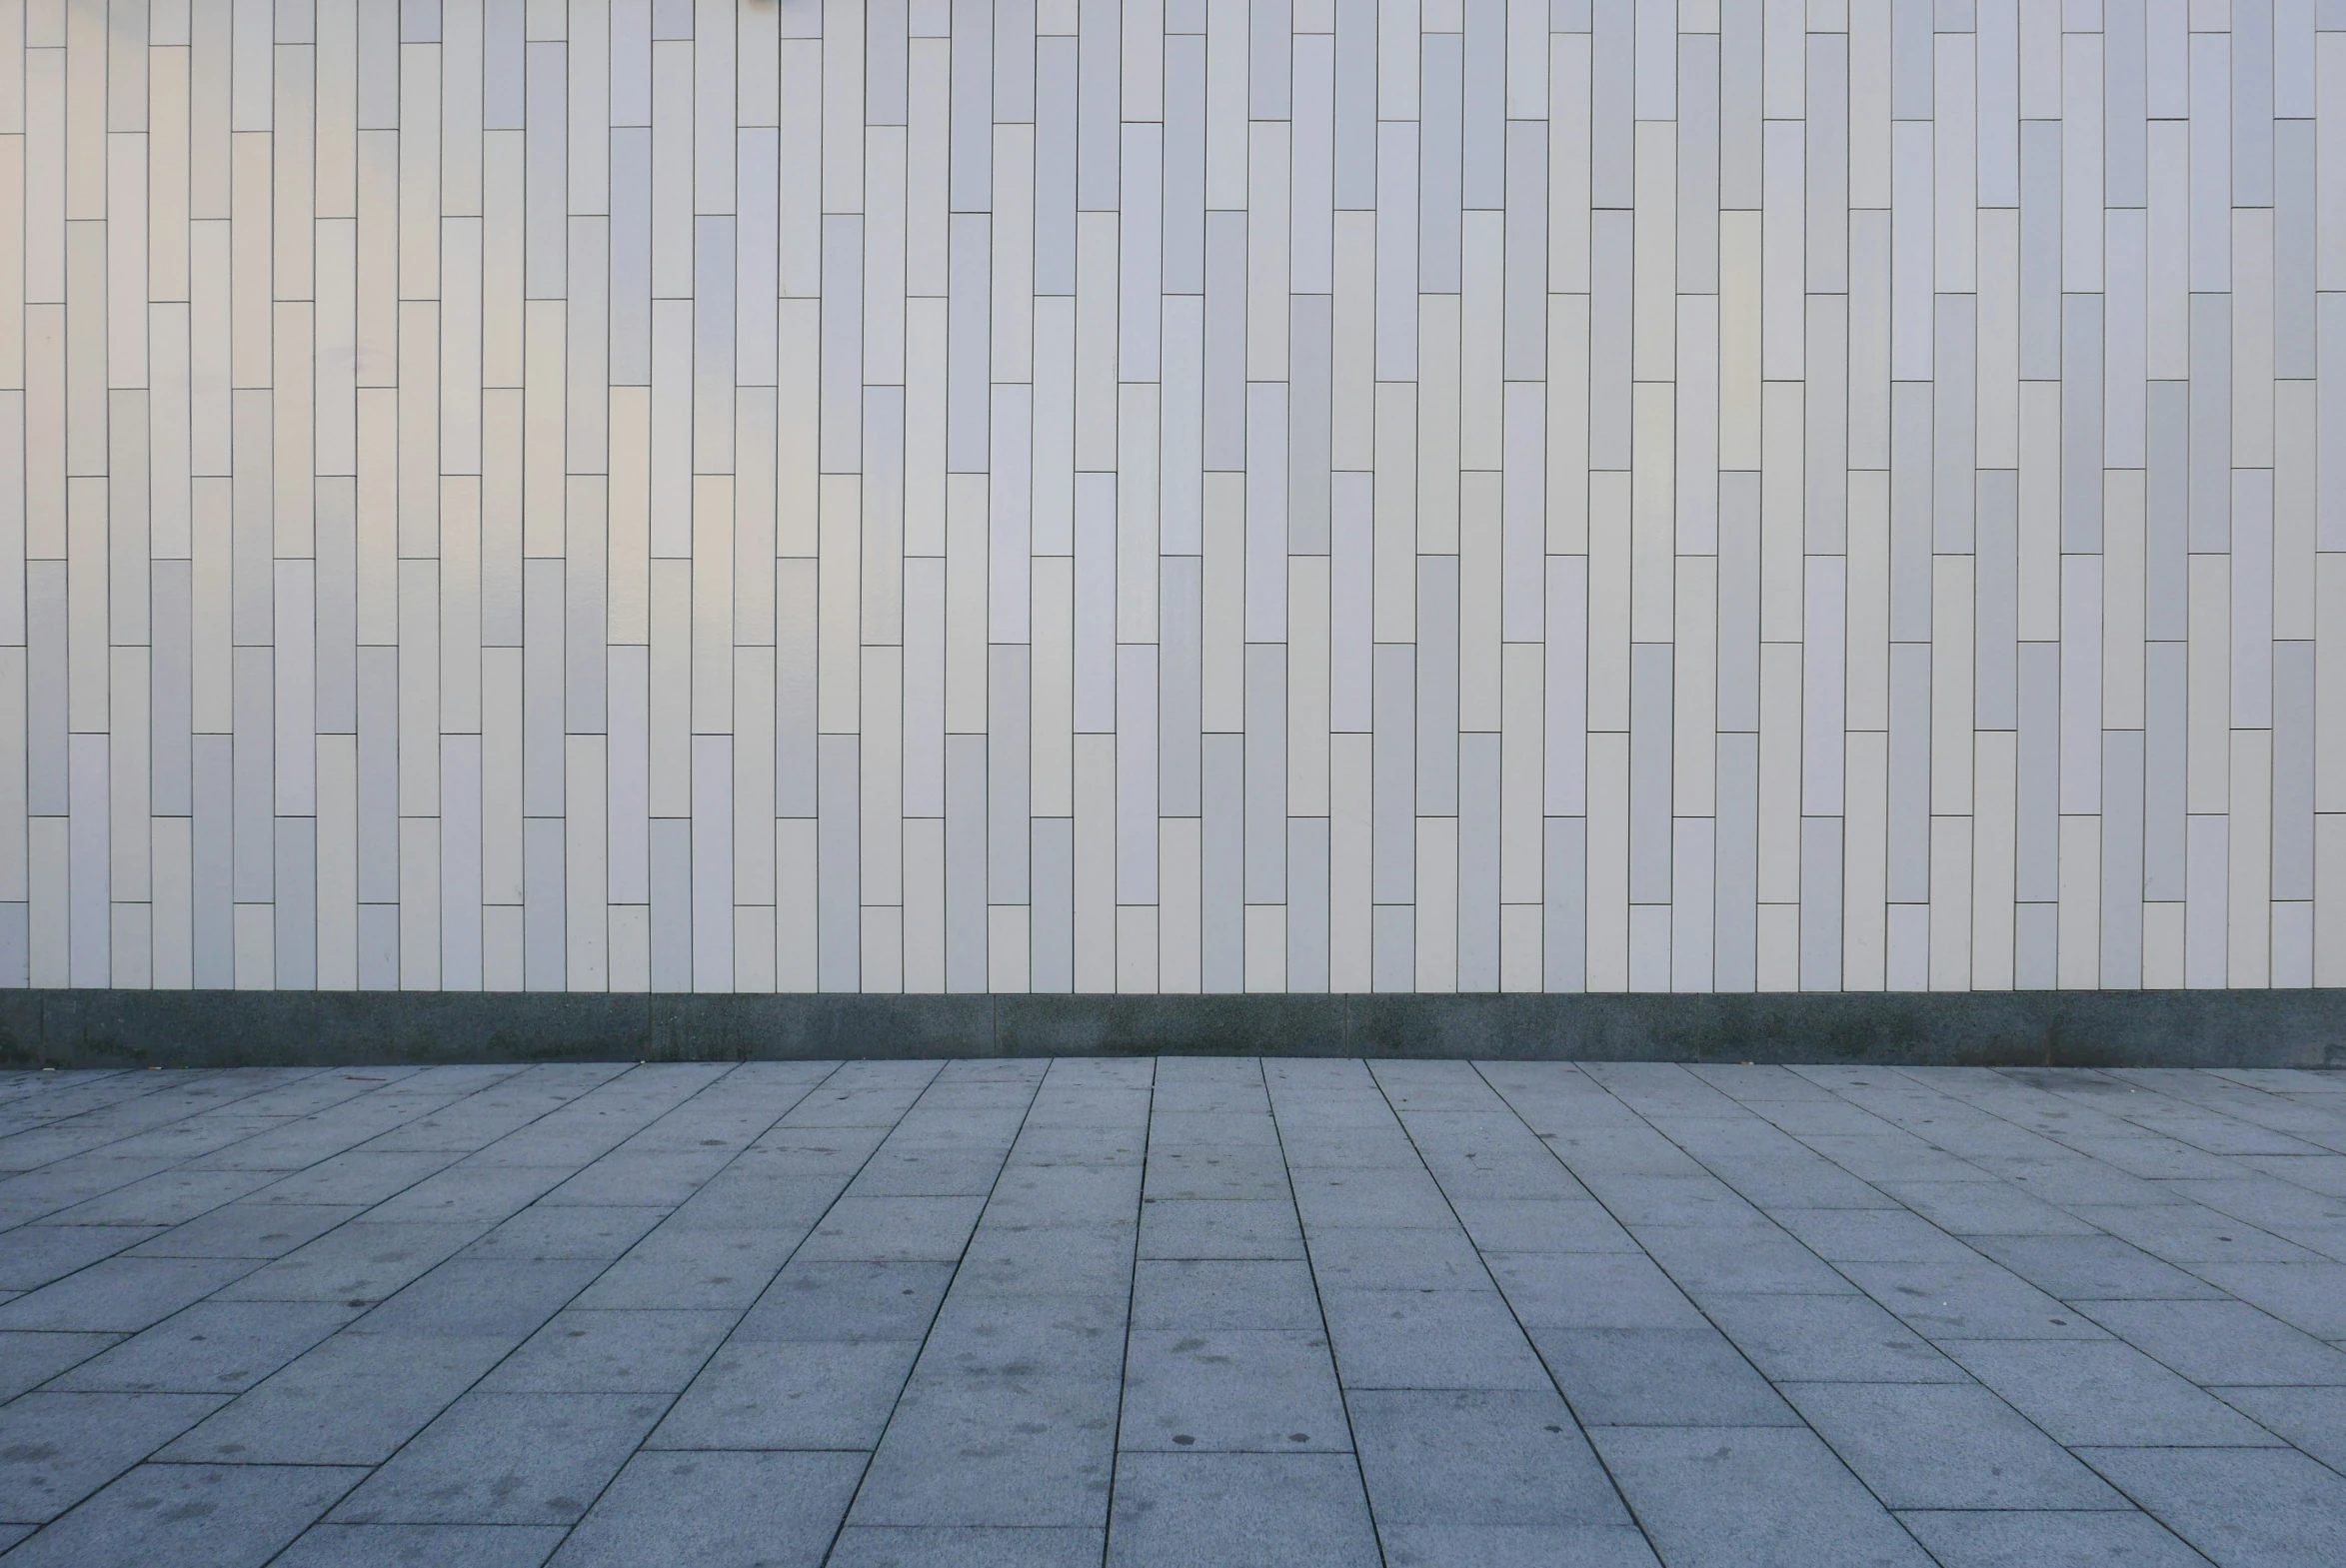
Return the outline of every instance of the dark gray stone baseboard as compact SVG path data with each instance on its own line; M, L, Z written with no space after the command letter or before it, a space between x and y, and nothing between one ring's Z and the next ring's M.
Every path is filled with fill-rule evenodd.
M1175 1054L2014 1065L2346 1066L2346 989L2266 990L1693 994L809 995L63 990L0 992L0 1067L322 1065L593 1060L723 1060Z

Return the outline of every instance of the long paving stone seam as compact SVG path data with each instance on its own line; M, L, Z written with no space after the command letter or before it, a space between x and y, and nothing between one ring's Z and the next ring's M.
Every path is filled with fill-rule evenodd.
M13 1563L832 1564L2330 1564L2346 1561L2346 1072L1069 1058L1025 1061L564 1065L0 1074L0 1556Z

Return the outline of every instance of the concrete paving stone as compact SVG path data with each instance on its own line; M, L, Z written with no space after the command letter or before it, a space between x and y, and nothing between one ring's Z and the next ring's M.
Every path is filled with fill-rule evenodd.
M370 1219L477 1223L485 1226L505 1220L569 1180L575 1167L564 1165L478 1165L466 1160L439 1171L374 1207Z
M1292 1201L1280 1200L1192 1201L1145 1201L1141 1208L1140 1256L1171 1259L1301 1259L1304 1251L1299 1221Z
M140 1331L194 1301L207 1297L253 1269L250 1260L131 1258L116 1256L96 1263L0 1305L0 1330L32 1330L129 1333Z
M992 1208L973 1236L955 1279L955 1291L968 1294L1043 1295L1111 1293L1130 1290L1139 1231L1136 1224L1028 1225L996 1223Z
M1532 1131L1486 1086L1478 1086L1476 1096L1453 1109L1428 1110L1412 1106L1396 1106L1405 1131L1437 1175L1465 1160L1515 1158L1527 1154L1549 1164L1555 1163Z
M0 1331L0 1402L11 1400L122 1341L119 1334L34 1331Z
M2346 1559L2346 1478L2291 1449L2110 1447L2081 1449L2079 1455L2150 1514L2222 1568L2329 1568Z
M2061 1137L2063 1145L2086 1157L2108 1164L2133 1177L2165 1180L2229 1176L2237 1172L2224 1156L2214 1155L2169 1138L2139 1131L2122 1135L2076 1134Z
M1886 1505L1892 1508L2124 1508L2125 1500L1991 1391L1971 1383L1785 1383L1779 1388L1808 1422Z
M1747 1200L1778 1218L1780 1224L1786 1215L1803 1211L1896 1211L1897 1204L1877 1188L1814 1154L1798 1159L1776 1156L1742 1157L1702 1154L1706 1168Z
M1322 1330L1323 1320L1309 1267L1293 1260L1168 1260L1142 1258L1135 1267L1132 1324L1133 1330L1202 1333L1236 1330Z
M1965 1149L1971 1163L1982 1172L2070 1212L2096 1205L2169 1206L2183 1201L2165 1182L2145 1179L2045 1139L2037 1146L2011 1152L1993 1147Z
M1423 1159L1387 1111L1380 1123L1280 1118L1278 1125L1279 1140L1291 1170L1337 1171L1342 1170L1387 1170L1423 1173Z
M1972 1241L1977 1250L2059 1299L2214 1299L2223 1293L2204 1279L2153 1256L2114 1235L2074 1237L1977 1237Z
M40 1524L56 1517L196 1424L226 1401L221 1396L35 1391L0 1407L0 1521Z
M2281 1156L2240 1156L2229 1162L2276 1178L2329 1197L2346 1197L2346 1155L2338 1154Z
M0 1233L0 1289L20 1292L31 1291L144 1242L170 1234L169 1227L37 1222Z
M1660 1175L1605 1170L1584 1173L1585 1182L1619 1222L1633 1230L1647 1226L1765 1229L1775 1228L1758 1209L1722 1181L1708 1174Z
M1062 1164L1026 1163L1014 1156L991 1191L983 1223L1042 1225L1138 1224L1142 1202L1142 1170L1138 1165Z
M1701 1327L1705 1321L1700 1311L1655 1263L1641 1253L1491 1253L1484 1259L1516 1318L1526 1329L1550 1327Z
M2079 1301L2076 1308L2119 1337L2139 1347L2195 1384L2210 1385L2346 1385L2346 1354L2240 1301Z
M1312 1167L1292 1171L1295 1204L1307 1235L1326 1229L1354 1227L1383 1229L1408 1228L1458 1229L1459 1219L1424 1169L1332 1169Z
M650 1447L685 1449L870 1449L877 1445L921 1347L915 1340L871 1340L853 1343L795 1340L726 1343L679 1397L649 1441Z
M1885 1179L1875 1185L1916 1214L1953 1235L2080 1236L2097 1234L2095 1226L2034 1194L2004 1182L1926 1182Z
M983 1196L907 1197L849 1197L836 1202L801 1248L800 1256L808 1260L959 1261L984 1205Z
M365 1475L364 1470L316 1465L252 1465L208 1466L152 1464L139 1466L9 1553L8 1563L83 1568L97 1564L159 1563L176 1568L234 1568L287 1559L276 1555Z
M893 1127L919 1094L918 1087L902 1086L833 1089L829 1084L813 1092L785 1118L793 1128L832 1127Z
M1855 1294L1856 1286L1787 1233L1771 1228L1653 1225L1634 1227L1635 1237L1646 1252L1684 1289L1699 1299L1711 1293Z
M1485 1252L1626 1253L1638 1251L1637 1244L1602 1205L1590 1200L1526 1200L1452 1195L1455 1212L1477 1248Z
M1140 1166L1144 1159L1147 1136L1146 1124L1130 1125L1122 1121L1106 1125L1064 1125L1040 1123L1031 1118L1011 1151L1011 1162L1038 1165Z
M2119 1341L1947 1341L1942 1347L1960 1364L2058 1442L2072 1446L2096 1444L2156 1444L2168 1446L2273 1445L2274 1437L2214 1396L2199 1389L2132 1346Z
M947 1155L1002 1157L1011 1146L1024 1119L1026 1101L1023 1097L1014 1104L961 1103L934 1099L934 1091L897 1124L883 1146L888 1151Z
M1118 1380L1038 1370L1015 1378L975 1378L917 1373L889 1421L853 1510L850 1523L879 1525L1096 1526L1108 1510L1119 1400Z
M380 1203L455 1162L461 1156L448 1151L378 1152L358 1150L338 1153L285 1176L253 1194L253 1201L329 1205Z
M1247 1144L1205 1141L1170 1145L1153 1135L1145 1169L1144 1191L1152 1201L1257 1199L1285 1202L1290 1198L1287 1166L1275 1141Z
M1381 1290L1386 1289L1487 1290L1489 1274L1468 1236L1454 1225L1440 1229L1425 1227L1391 1228L1360 1226L1317 1230L1310 1235L1308 1250L1310 1265L1321 1289Z
M2243 1263L2195 1265L2198 1272L2234 1296L2315 1337L2333 1341L2346 1339L2346 1264L2324 1263Z
M236 1202L221 1206L200 1217L164 1231L130 1249L132 1256L187 1257L233 1257L266 1260L280 1257L324 1235L345 1222L369 1212L359 1205L308 1205Z
M827 1568L1099 1568L1105 1552L1107 1531L1103 1528L1069 1527L907 1527L851 1525L841 1533Z
M2149 1516L2136 1511L2072 1511L2033 1510L1906 1510L1897 1516L1944 1568L2205 1568L2207 1560Z
M368 1153L440 1153L457 1159L492 1145L553 1107L512 1101L497 1102L492 1095L468 1098L420 1115L366 1141L359 1147Z
M2256 1421L2259 1425L2334 1469L2346 1472L2346 1386L2288 1386L2217 1387L2209 1391Z
M1563 1400L1551 1390L1431 1392L1386 1390L1357 1392L1348 1401L1365 1484L1379 1525L1500 1526L1584 1524L1627 1525L1629 1515Z
M1119 1445L1121 1451L1350 1451L1351 1440L1326 1338L1316 1330L1134 1330L1128 1344Z
M1007 1149L971 1150L884 1146L862 1167L847 1190L850 1197L983 1196L991 1192L1003 1168Z
M484 1228L481 1224L384 1223L354 1219L257 1268L250 1263L218 1265L236 1267L242 1276L220 1293L225 1300L378 1300L388 1297L475 1240Z
M1558 1381L1613 1449L1679 1420L1730 1423L1702 1473L1734 1473L1738 1446L1783 1445L1795 1507L1720 1507L1694 1482L1643 1509L1667 1560L1702 1562L1699 1530L1671 1547L1669 1510L1715 1519L1737 1568L1808 1534L1835 1568L1891 1541L1831 1502L1856 1483L1795 1453L1798 1420L1750 1363L1785 1381L1836 1440L1968 1484L1976 1448L1999 1485L2040 1484L2052 1448L2312 1456L2345 1465L2346 1330L2346 1093L2252 1089L2214 1075L1576 1064L1139 1061L855 1063L793 1108L818 1066L493 1069L474 1086L372 1085L334 1073L194 1074L63 1122L21 1114L0 1080L0 1399L199 1397L210 1414L161 1448L158 1469L381 1464L435 1420L493 1399L665 1398L700 1370L637 1466L875 1461L874 1511L845 1532L836 1561L1041 1561L1066 1544L1100 1559L1120 1412L1137 1460L1289 1463L1353 1434L1367 1405L1554 1402ZM2187 1561L2150 1519L2102 1496L2087 1510L1973 1507L1908 1510L1947 1562ZM1649 1562L1625 1525L1411 1521L1384 1507L1386 1563ZM315 1525L287 1561L540 1561L562 1524ZM1461 1509L1524 1445L1438 1481L1464 1438L1406 1466L1403 1483ZM797 1393L720 1412L718 1367L738 1352ZM1915 1417L1898 1402L1988 1401L1927 1338L2017 1406L1999 1422ZM463 1234L454 1251L376 1262L377 1243L413 1242L437 1224ZM1279 1432L1295 1387L1335 1413ZM2029 1453L2017 1468L1991 1456L2024 1415ZM860 1396L840 1366L861 1356L881 1370ZM1140 1197L1149 1196L1262 1188L1273 1198ZM1335 1403L1328 1331L1354 1408ZM624 1531L594 1550L643 1558ZM181 1218L168 1228L69 1222ZM1552 1496L1500 1482L1502 1502Z
M5 1140L0 1140L0 1171L16 1168L20 1173L0 1179L0 1222L11 1226L26 1223L60 1211L91 1196L107 1192L172 1166L174 1161L166 1156L130 1158L100 1154L74 1154L38 1169L10 1166L5 1159Z
M1531 1101L1509 1101L1530 1130L1585 1184L1591 1173L1603 1176L1704 1176L1700 1162L1612 1097L1570 1097L1556 1102L1553 1108Z
M519 1338L409 1337L343 1333L329 1338L192 1428L159 1455L164 1460L187 1463L381 1464L511 1350Z
M887 1140L888 1126L804 1126L787 1117L741 1152L722 1175L730 1176L788 1177L807 1180L836 1176L844 1183Z
M840 1341L921 1339L928 1331L955 1271L951 1263L907 1261L824 1261L795 1258L775 1278L734 1332L734 1341L777 1340Z
M242 1198L278 1179L274 1174L245 1171L196 1170L184 1167L156 1174L50 1215L49 1222L80 1225L164 1226L182 1224L229 1202Z
M375 1307L352 1326L356 1334L407 1337L435 1335L504 1337L516 1345L576 1297L602 1266L593 1260L502 1261L461 1255L446 1262Z
M763 1293L804 1236L802 1230L704 1230L675 1227L672 1220L654 1228L621 1258L597 1276L577 1303L582 1307L612 1309L729 1308L737 1312L749 1307Z
M1812 1133L1795 1134L1803 1144L1865 1182L1884 1180L1957 1182L1994 1180L1990 1173L1913 1135L1889 1128L1867 1133Z
M1568 1525L1469 1526L1380 1524L1379 1532L1387 1568L1658 1568L1658 1562L1641 1532L1632 1526Z
M1130 1454L1119 1461L1107 1561L1111 1568L1187 1568L1199 1564L1277 1564L1284 1568L1358 1568L1378 1561L1378 1549L1356 1463L1349 1455L1283 1454Z
M201 1301L63 1374L52 1386L71 1389L214 1394L241 1393L353 1320L361 1309L333 1302L237 1302Z
M2213 1154L2226 1155L2310 1153L2317 1150L2297 1138L2226 1115L2172 1111L2141 1121L2167 1135Z
M1425 1151L1427 1168L1445 1195L1454 1203L1465 1200L1587 1201L1589 1191L1535 1141L1529 1151L1509 1150L1496 1153Z
M533 1260L581 1259L609 1262L623 1255L672 1212L661 1206L594 1206L582 1204L552 1205L542 1202L514 1215L483 1235L467 1249L466 1257L481 1260Z
M473 1391L456 1401L343 1501L332 1515L337 1522L570 1524L581 1517L658 1420L667 1402L657 1396L577 1393L496 1393Z
M1771 1210L1771 1216L1812 1252L1829 1262L1915 1262L1970 1263L1980 1254L1973 1246L1906 1210L1803 1209Z
M1417 1060L1395 1059L1370 1059L1368 1068L1376 1083L1396 1110L1419 1112L1466 1112L1498 1108L1497 1095L1471 1062L1456 1060Z
M927 1375L1014 1379L1042 1374L1116 1379L1122 1364L1129 1320L1129 1296L1121 1291L1112 1295L966 1295L957 1289L948 1296L927 1339L922 1366Z
M1964 1372L1915 1332L1862 1295L1720 1294L1704 1295L1701 1308L1770 1381L1891 1383L1896 1382L1965 1382Z
M1910 1263L1844 1263L1839 1269L1865 1292L1911 1326L1931 1339L2097 1339L2103 1334L2074 1307L2053 1298L1999 1265L1984 1259L1968 1264Z
M657 1309L613 1310L570 1309L559 1313L495 1369L478 1386L490 1392L675 1393L691 1383L735 1322L736 1314L722 1310Z
M1547 1374L1496 1289L1447 1291L1331 1289L1322 1284L1321 1295L1342 1384L1347 1390L1382 1388L1417 1389L1523 1389L1549 1386Z
M1039 1128L1101 1127L1106 1128L1126 1127L1138 1132L1145 1130L1157 1095L1150 1087L1103 1084L1079 1085L1063 1078L1049 1081L1035 1094L1023 1123L1022 1132ZM1084 1058L1062 1058L1063 1064Z
M2195 1203L2142 1207L2121 1205L2080 1207L2079 1216L2154 1255L2178 1264L2255 1262L2304 1263L2318 1261L2320 1255L2242 1219Z
M1656 1328L1535 1329L1530 1334L1542 1360L1583 1426L1599 1425L1756 1426L1797 1424L1797 1416L1740 1353L1713 1327L1694 1329Z
M1596 1427L1588 1435L1663 1561L1673 1568L1931 1568L1927 1555L1812 1431L1797 1425L1765 1427Z
M1152 1093L1151 1127L1153 1143L1168 1141L1200 1144L1231 1142L1233 1132L1239 1140L1276 1144L1276 1131L1270 1126L1271 1104L1265 1091L1258 1085L1195 1086L1160 1083Z
M819 1568L831 1546L864 1470L863 1455L848 1453L645 1453L632 1457L552 1560L557 1568L635 1568L656 1562L666 1568L733 1568L752 1563L780 1568Z
M800 1236L810 1232L836 1199L853 1170L819 1176L776 1174L754 1167L746 1171L739 1160L674 1209L662 1223L668 1228L704 1230L784 1230Z
M563 1526L465 1525L357 1525L324 1523L313 1526L271 1563L271 1568L436 1568L460 1564L465 1568L541 1568L568 1533Z
M1836 1103L1828 1091L1780 1065L1739 1063L1688 1063L1686 1072L1743 1104L1750 1105L1806 1100Z

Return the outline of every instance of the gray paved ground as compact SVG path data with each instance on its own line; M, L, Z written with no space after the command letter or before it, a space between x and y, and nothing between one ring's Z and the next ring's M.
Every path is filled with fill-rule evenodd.
M1074 1059L1064 1061L9 1074L0 1077L0 1529L12 1564L951 1565L1754 1565L2342 1564L2346 1553L2346 1074Z

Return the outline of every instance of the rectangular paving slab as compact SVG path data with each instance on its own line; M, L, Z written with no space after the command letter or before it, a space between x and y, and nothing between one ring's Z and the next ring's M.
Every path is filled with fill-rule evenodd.
M1046 1568L1256 1563L1339 1568L1905 1568L2117 1562L2250 1568L2346 1561L2346 1074L1219 1059L593 1065L339 1071L0 1074L0 1562L306 1568L419 1561L515 1568L649 1563Z

